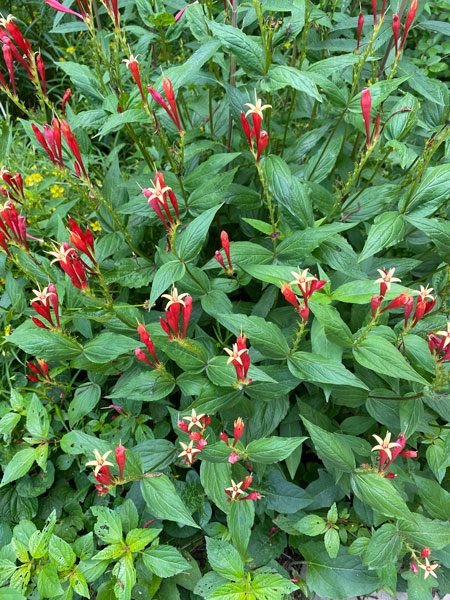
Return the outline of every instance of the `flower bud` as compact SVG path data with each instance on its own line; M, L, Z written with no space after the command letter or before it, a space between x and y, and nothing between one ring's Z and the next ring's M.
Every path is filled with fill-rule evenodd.
M398 14L393 14L392 28L395 46L395 52L396 56L398 55L399 51L398 46L398 42L400 26L400 20Z
M383 297L379 295L374 295L371 299L371 304L372 316L374 317L383 300Z
M370 137L370 119L371 105L372 103L370 89L368 88L364 88L361 95L361 107L366 131L366 135L367 147L370 147L371 140ZM376 11L374 15L376 19Z
M428 547L424 547L421 552L420 556L422 557L420 558L425 558L430 556L431 552L429 548Z
M233 448L242 435L244 430L244 423L240 417L238 417L238 418L234 423L234 437Z
M414 560L412 560L410 564L410 568L413 573L416 574L418 573L418 570L417 565L416 565Z
M397 474L392 472L388 472L386 475L387 478L391 479L395 479L397 476Z
M357 37L357 46L356 50L358 51L360 46L360 40L363 27L364 23L364 17L362 12L361 11L358 18Z
M201 432L197 431L192 431L189 436L191 440L198 441L202 439L202 435Z
M406 451L401 451L399 454L405 457L414 458L418 457L417 456L417 451L409 450L404 450Z
M196 449L201 450L207 445L207 441L205 439L201 438L198 442L195 447Z
M225 442L227 445L228 446L229 444L228 437L226 433L225 432L221 432L219 438L220 436L221 441Z
M120 479L123 479L123 474L126 458L126 450L124 446L120 445L115 448L115 456L117 464L118 464L119 470Z
M239 459L238 455L234 452L231 452L228 458L228 462L232 464L236 463Z

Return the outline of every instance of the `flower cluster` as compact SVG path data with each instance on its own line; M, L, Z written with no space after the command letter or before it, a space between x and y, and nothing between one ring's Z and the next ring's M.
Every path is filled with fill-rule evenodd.
M225 493L229 496L228 501L229 502L236 500L237 501L252 500L258 500L262 497L259 493L255 492L245 495L245 490L251 485L252 481L252 475L247 475L244 480L238 483L235 483L234 480L231 480L231 486L224 489Z
M261 154L268 144L269 138L267 131L261 130L261 126L263 118L263 111L268 108L272 108L271 105L262 105L262 100L256 97L256 89L255 92L255 104L247 103L245 105L251 108L245 113L241 111L241 119L242 127L251 151L255 158L256 164L259 164ZM246 116L250 114L252 115L253 126L251 129ZM256 151L255 151L253 142L254 138L256 141Z
M309 269L297 272L291 272L295 279L288 284L284 282L282 286L281 291L286 300L295 307L298 313L304 322L308 319L309 313L308 302L314 292L320 290L327 283L326 280L320 280L315 276L309 274ZM297 297L292 288L296 283L303 297L303 303L300 304Z
M248 371L250 366L250 358L246 343L247 339L245 334L241 333L237 340L233 345L232 349L224 348L225 351L229 356L226 364L232 363L235 369L237 377L237 384L239 388L252 382L252 379L247 378Z
M400 19L398 14L393 15L392 27L393 35L395 46L395 55L397 59L399 55L402 52L406 39L409 30L415 17L418 7L418 0L412 0L406 19L405 27L402 38L401 43L399 48L398 43L400 27Z
M177 128L181 135L182 129L179 118L178 113L175 96L172 85L171 81L167 77L163 77L163 87L164 91L167 101L166 103L161 94L157 91L150 85L147 86L148 90L152 97L166 112Z
M179 443L183 450L177 457L186 457L185 459L189 465L192 465L195 459L196 454L202 451L207 444L207 441L204 436L206 428L211 422L211 417L201 414L197 415L195 409L192 409L191 415L183 417L177 424L182 431L189 434L190 443L186 444L182 442Z
M36 358L38 364L36 365L29 361L27 363L28 368L36 375L27 375L28 379L33 382L48 383L52 383L53 380L49 373L49 367L47 361Z
M228 235L226 231L222 231L220 236L221 238L222 248L226 256L228 264L228 267L226 267L222 254L218 249L215 253L214 257L217 262L221 265L228 275L233 275L233 269L231 261L230 250L230 244Z
M3 205L0 204L0 246L9 257L10 253L7 244L12 243L17 245L28 251L26 224L25 216L19 216L15 205L9 200Z
M432 355L435 359L437 363L440 363L450 361L450 322L447 322L447 330L438 331L436 336L433 331L429 334L428 341L428 346ZM440 335L443 336L442 338L436 337Z
M75 158L74 165L75 174L80 178L89 179L81 155L78 144L67 121L63 120L59 121L57 118L53 118L52 125L46 124L43 125L43 133L34 123L30 124L37 139L47 154L52 163L61 169L65 169L62 153L62 139L61 134L63 135L69 148Z
M234 423L234 437L232 445L230 445L229 439L226 433L222 432L220 435L220 439L225 442L228 447L234 449L237 443L242 436L244 429L244 421L239 417ZM228 458L228 462L233 464L239 460L239 456L236 452L232 451Z
M441 566L437 563L430 564L429 557L431 553L430 548L426 547L421 550L420 557L418 559L415 553L412 555L412 559L410 564L410 568L416 575L418 572L418 567L424 571L424 579L426 580L429 575L437 579L437 575L434 571ZM425 558L425 563L421 563L420 559L422 559Z
M135 354L137 359L147 364L154 369L158 369L161 364L156 355L153 342L150 338L144 325L139 323L137 330L141 340L145 345L148 351L155 362L151 362L147 357L144 351L139 348L135 348Z
M98 483L95 486L98 491L98 495L101 496L107 493L109 489L123 482L123 477L126 458L126 448L121 444L115 448L115 456L117 465L119 469L119 478L112 476L109 468L115 465L107 460L107 459L112 452L112 449L101 455L97 449L94 449L95 460L88 461L85 465L94 467L93 474Z
M163 330L168 335L169 341L173 341L174 338L180 340L185 339L188 325L192 311L192 298L188 293L178 294L177 288L173 287L170 294L163 294L162 297L169 300L165 308L165 313L166 319L160 318L160 323ZM182 327L180 331L179 317L181 307L182 319Z
M0 193L9 200L23 204L25 199L24 190L23 179L21 174L17 172L14 176L9 171L3 167L0 170L0 178L6 183L8 187L0 186Z
M179 223L179 211L177 199L174 193L170 187L165 185L163 174L157 172L154 179L155 187L143 189L142 192L146 197L150 206L152 207L169 233L175 229ZM168 202L168 197L176 216L176 221L173 219ZM163 209L166 216L164 216L162 209Z
M47 329L60 328L59 300L55 285L53 283L49 283L49 285L42 290L33 290L35 296L30 302L32 307L38 315L46 321L47 321L48 325L44 324L41 320L35 317L31 318L34 324L41 328ZM51 308L53 308L53 315L56 323L52 320Z
M417 457L417 452L410 450L404 450L406 442L406 438L404 434L400 433L396 441L397 442L391 442L391 432L387 431L384 439L374 433L373 436L376 440L378 444L372 448L372 452L379 451L378 471L386 477L392 479L396 477L396 473L387 472L387 470L391 464L399 454L405 457L413 458Z
M436 300L431 293L434 288L420 286L420 291L412 290L410 294L409 289L403 292L393 300L384 308L380 311L380 307L385 298L386 291L390 291L392 283L401 282L401 279L394 277L395 268L393 267L387 271L384 269L377 269L381 277L373 282L380 285L380 290L378 295L374 295L371 300L371 307L373 317L386 311L404 306L404 315L405 319L404 326L407 327L409 319L414 307L414 301L413 294L418 294L418 299L411 323L411 327L415 326L419 320L434 308Z

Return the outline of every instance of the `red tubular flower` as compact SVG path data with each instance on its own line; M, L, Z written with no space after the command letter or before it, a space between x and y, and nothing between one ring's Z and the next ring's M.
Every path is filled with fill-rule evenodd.
M229 266L229 267L232 271L231 255L230 254L230 244L228 235L226 231L222 231L220 236L221 238L222 247L226 255Z
M175 96L172 85L171 81L167 77L163 77L163 87L165 94L178 128L180 132L181 130L180 122L179 120L176 102Z
M119 20L118 1L116 0L101 0L114 22L116 28L119 29Z
M13 96L17 96L15 83L14 70L13 61L12 48L12 44L8 43L3 43L2 49L5 62L9 75L13 90Z
M162 297L169 300L165 309L166 321L161 316L160 321L163 330L169 335L169 341L172 341L174 337L178 339L184 339L192 310L192 299L190 295L186 293L178 295L177 288L173 287L171 293L172 294L163 294ZM182 308L182 316L183 328L180 334L179 321L179 315L181 306Z
M7 238L5 234L1 230L0 232L0 246L4 251L7 255L7 256L11 256L7 244Z
M78 145L69 125L66 120L62 120L60 125L62 134L63 134L70 149L74 156L86 179L89 179L83 163L79 149Z
M381 20L383 20L385 13L386 4L387 0L383 0L382 8L381 13Z
M389 461L384 467L386 470L395 459L403 450L405 446L406 442L406 438L403 433L400 433L395 443L397 444L396 446L392 447L391 452L391 457Z
M418 6L418 0L412 0L407 16L406 21L405 27L400 47L400 53L403 49L406 39L407 35L416 14Z
M224 441L228 447L229 445L229 443L227 434L225 432L221 432L219 438L220 436L221 441Z
M129 69L138 87L145 107L147 107L147 99L144 93L141 81L139 66L137 59L132 55L130 55L130 59L123 59Z
M244 113L244 112L241 111L241 120L242 126L244 133L249 145L249 146L251 150L253 146L251 136L251 131L250 126Z
M87 269L93 272L79 256L75 249L66 242L61 243L59 250L56 246L53 251L47 253L55 257L55 259L51 261L51 264L58 262L63 271L69 276L73 285L79 289L88 289L86 274Z
M32 50L30 44L28 40L24 39L19 29L12 21L16 18L12 15L8 15L7 19L0 19L0 27L4 27L12 39L22 51L28 59L32 56Z
M87 227L85 232L83 232L76 222L69 216L70 231L70 242L81 252L87 255L94 265L98 265L97 264L95 257L94 240L92 232Z
M372 316L374 317L381 304L383 300L383 297L379 295L374 295L371 299L371 304Z
M37 366L30 362L27 362L27 366L31 369L30 370L36 374L36 376L31 375L27 375L27 378L31 381L44 383L53 381L49 374L49 370L48 365L46 361L40 359L36 359L38 364Z
M227 271L227 267L226 267L221 253L218 249L217 251L216 249L214 257L217 262L223 267L225 271Z
M182 321L183 323L182 336L183 340L186 336L187 329L192 311L192 298L191 296L187 296L184 301L184 305L182 308Z
M429 557L431 553L430 549L428 547L424 547L421 552L420 557L423 558Z
M165 185L163 173L156 172L154 180L155 188L142 189L142 193L147 197L149 205L150 205L156 213L167 230L169 232L179 224L179 212L178 203L175 195L170 187ZM175 212L177 221L175 222L170 211L170 208L168 204L167 198L168 196ZM170 226L167 222L162 212L161 207L163 208Z
M54 284L53 283L49 283L47 290L48 290L48 296L52 305L54 312L55 317L57 324L58 327L60 327L59 303L59 300L56 288Z
M238 418L234 423L234 439L233 446L234 448L236 444L242 435L244 430L244 424L243 420L239 417Z
M391 309L398 308L406 304L411 296L412 295L408 294L409 290L405 290L407 291L403 292L397 297L392 301L391 301L389 305L383 309L382 309L381 313Z
M121 444L115 448L115 456L117 464L119 468L119 476L121 480L123 479L124 465L125 467L126 457L126 448L122 445Z
M45 73L45 66L40 54L41 53L39 53L36 58L36 62L39 75L40 76L45 96L47 96L46 80Z
M5 250L6 241L14 243L28 251L25 217L19 216L17 210L12 202L8 201L4 205L0 205L0 229L3 234L3 242L2 246Z
M405 450L407 451L401 451L399 454L405 457L410 458L416 458L417 456L417 451L409 450Z
M51 316L50 303L54 309L57 323L59 328L59 310L57 304L55 309L55 301L53 288L55 287L51 284L42 290L33 290L35 296L30 302L32 307L40 317L46 320L50 327L54 327L55 326ZM37 326L47 328L47 326L42 324L42 321L38 320Z
M67 88L63 96L62 101L62 114L65 115L65 106L67 102L71 96L72 93L70 88Z
M110 485L112 484L112 480L110 470L108 465L103 465L99 470L97 474L94 474L95 479L101 484L106 485Z
M0 170L0 178L8 185L12 192L8 189L1 187L0 192L6 197L11 200L13 200L22 204L25 199L23 183L23 179L20 173L17 172L13 177L7 169L6 170L3 166Z
M175 22L178 22L184 13L187 8L196 4L198 4L198 0L197 0L193 2L189 4L188 4L181 9L175 16Z
M373 12L374 20L374 26L378 25L377 24L377 15L376 0L371 0Z
M154 345L148 334L144 325L139 323L137 330L141 340L145 345L147 349L153 358L156 365L161 364L157 357L155 352ZM156 366L153 368L157 368Z
M181 419L177 421L177 425L183 432L188 433L189 429L188 428L188 423Z
M189 436L191 440L198 441L201 439L202 439L202 433L199 431L192 431Z
M412 296L409 296L404 306L404 312L405 318L404 327L406 328L411 313L413 309L414 300Z
M244 384L245 385L249 384L252 380L247 378L247 374L250 366L250 358L246 344L246 335L241 333L241 335L237 338L237 342L233 345L232 349L224 348L225 351L229 356L227 364L232 363L235 369L237 377L237 383L240 385Z
M430 311L434 308L437 299L432 296L431 291L433 291L433 288L429 288L428 285L425 288L421 285L417 304L412 323L412 326L415 326L420 319Z
M397 57L399 53L398 42L400 26L400 20L398 14L394 13L392 23L392 28L395 46L395 54Z
M45 0L46 3L52 8L57 11L62 12L69 13L74 15L82 20L84 20L87 15L78 13L78 12L72 10L62 4L56 0Z
M53 152L49 146L46 139L48 133L48 129L44 128L47 134L45 137L38 127L33 123L30 124L36 137L41 146L43 147L52 163L60 168L64 168L64 165L62 161L62 153ZM54 133L52 133L53 137L53 141L55 141ZM46 128L49 128L48 124Z
M256 163L259 164L259 162L261 154L267 146L269 139L268 133L264 130L260 133L257 144L257 150Z
M139 348L135 348L135 355L137 359L153 368L153 369L157 369L158 367L150 361L143 350Z
M304 304L300 305L298 312L303 321L307 321L307 320L309 316L309 307L306 305L308 304Z
M200 451L204 449L205 446L206 448L207 442L205 439L201 438L201 440L200 438L195 446L196 449Z
M370 122L371 102L372 104L371 96L369 88L364 88L361 95L361 107L366 131L366 135L367 147L370 147L371 142L370 135Z
M360 46L360 42L361 34L363 29L364 21L364 17L362 11L361 11L358 18L357 35L357 44L356 51L358 51Z
M397 476L397 474L392 472L387 472L385 476L390 479L395 479Z
M152 86L148 85L147 88L153 99L164 109L175 125L180 133L182 130L178 118L178 113L176 112L172 113L160 93L155 90ZM171 81L164 77L163 83L164 90L166 91L166 87L169 91L169 95L171 92L171 97L167 99L170 105L172 101L176 110L176 106L172 87L170 82ZM164 79L167 79L168 83L164 84ZM167 92L166 95L167 98Z
M416 574L418 573L418 569L416 564L414 560L412 560L410 564L410 568L413 573Z
M299 304L298 299L291 286L283 281L282 289L281 287L281 292L285 298L288 303L292 304L296 309L298 313L299 310Z

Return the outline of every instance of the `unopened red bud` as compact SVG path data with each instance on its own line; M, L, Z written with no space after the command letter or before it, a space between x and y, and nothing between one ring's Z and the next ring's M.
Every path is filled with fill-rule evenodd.
M245 490L246 489L250 486L253 480L253 479L252 475L247 475L249 476L246 476L242 484L241 489Z
M221 441L225 442L228 446L229 444L228 437L226 433L225 432L221 432L223 433L220 433L220 437Z
M361 11L358 18L357 37L357 46L356 50L358 51L360 46L360 40L363 27L364 23L364 17L362 12Z
M412 0L407 16L403 35L400 47L400 51L402 51L408 32L415 17L418 6L418 0Z
M197 431L192 431L189 436L191 440L198 441L202 439L202 435L201 432Z
M299 308L299 314L301 317L303 321L307 321L309 314L309 309L307 305L306 304L302 304Z
M376 316L375 315L383 300L383 297L379 295L374 295L371 299L371 304L372 316Z
M361 95L361 107L365 126L366 132L366 137L367 147L370 147L371 140L370 137L370 121L371 105L372 103L370 89L368 88L364 88ZM375 13L375 19L376 17L376 11Z
M242 435L244 430L244 423L240 417L238 417L238 418L234 423L234 437L233 448Z
M236 463L239 459L238 455L234 452L231 452L228 458L228 462L229 462L232 464Z
M425 558L430 556L431 552L429 548L428 547L424 547L421 552L420 556L422 557L420 558Z
M187 432L189 431L188 427L188 423L182 420L178 420L177 423L178 429L179 427L182 431Z
M397 474L392 472L388 472L386 475L387 478L391 479L395 479L397 476Z
M400 27L400 19L397 13L393 14L392 28L395 46L395 53L397 57L399 51L398 44L399 35Z
M405 457L412 458L416 458L417 456L417 451L410 450L406 450L399 453L401 455Z
M203 438L199 440L195 447L196 449L201 450L207 445L207 441Z
M413 573L416 574L418 573L418 568L414 561L414 559L410 564L410 568Z
M115 448L115 456L117 464L118 464L119 470L120 479L123 479L123 473L126 460L126 450L124 446L120 445Z

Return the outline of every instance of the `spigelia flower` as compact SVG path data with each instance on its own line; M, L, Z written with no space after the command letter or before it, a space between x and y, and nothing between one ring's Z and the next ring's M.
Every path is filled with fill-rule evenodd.
M432 355L435 359L438 364L444 362L450 361L450 321L447 324L447 331L438 331L437 334L444 336L441 338L437 337L433 332L429 334L428 341L428 346Z
M33 382L48 383L54 382L49 373L49 369L48 364L45 360L37 359L36 360L38 364L36 365L29 361L27 363L28 368L36 375L27 375L28 379Z
M235 447L237 442L241 437L243 433L244 429L244 423L240 416L234 423L234 436L233 447Z
M239 456L235 452L231 452L228 457L228 461L230 464L234 464L239 461Z
M80 13L74 11L56 0L44 0L50 7L59 12L68 13L73 15L86 22L88 22L90 17L90 8L88 0L77 0L78 8L79 6Z
M116 29L119 29L119 20L120 14L118 10L118 0L101 0L104 5L106 8L108 13L113 21L115 25Z
M365 124L367 148L370 148L373 143L377 142L380 123L380 113L377 114L376 123L374 129L373 136L371 137L370 127L371 119L371 108L372 102L370 90L369 88L363 88L361 95L361 100L360 100L364 123Z
M392 23L392 29L395 47L395 53L396 57L398 56L399 52L398 41L399 37L400 25L400 19L398 14L394 13Z
M259 164L261 154L267 146L269 140L269 136L267 132L268 131L262 130L258 139L257 140L256 164Z
M231 261L230 250L230 244L228 234L226 231L222 231L220 236L221 240L222 248L225 254L228 263L228 267L225 265L223 257L220 251L217 250L214 257L221 266L223 267L227 274L232 275L233 273L233 269Z
M85 232L83 232L76 222L69 216L69 223L70 227L69 231L70 235L70 241L75 248L81 252L87 255L94 265L97 265L95 255L94 242L94 238L92 233L87 227Z
M235 369L237 377L238 386L250 384L251 379L247 379L247 375L250 364L250 358L246 344L246 335L242 334L237 338L237 342L233 344L232 349L224 348L225 351L229 356L227 363L228 364L232 363Z
M156 369L159 367L160 363L156 355L154 345L143 324L138 324L137 330L141 340L145 345L148 351L151 355L154 360L154 363L150 362L143 351L138 348L137 347L135 352L138 359L149 364L152 368ZM142 354L146 359L141 358Z
M201 430L205 429L204 428L204 424L203 420L205 416L205 414L201 414L197 415L195 409L192 409L191 415L183 417L183 421L184 420L188 422L188 431L191 431L192 428L195 427Z
M178 456L179 457L185 456L187 461L191 466L195 459L195 455L202 451L198 448L197 447L193 447L194 441L195 440L191 440L189 444L190 445L187 445L182 442L180 442L180 446L184 449L183 450Z
M237 483L233 480L231 480L231 486L225 489L225 493L229 496L228 503L234 500L238 501L249 500L256 500L261 499L261 495L255 492L245 496L245 490L251 485L252 481L252 476L248 474L243 481Z
M81 178L80 168L85 178L88 181L88 176L82 159L78 144L73 134L69 125L66 120L61 120L60 125L61 131L65 138L66 142L70 149L75 159L74 166L77 175Z
M143 189L142 192L146 197L150 206L151 206L158 216L169 233L179 224L179 211L177 198L171 188L165 185L163 174L157 172L154 179L155 187ZM167 198L169 198L176 217L176 222L171 213ZM162 209L164 210L165 216L164 215Z
M61 110L63 115L65 115L65 106L72 94L71 89L69 88L67 88L62 98L62 103Z
M395 282L401 282L401 278L394 277L395 267L391 267L387 272L385 269L377 269L380 276L380 278L374 281L374 284L380 283L380 290L379 294L383 299L387 291L391 291L391 284Z
M371 437L374 437L379 444L372 448L372 452L379 450L379 471L381 472L385 463L388 458L391 462L392 456L392 448L400 447L400 443L396 442L390 442L391 436L391 432L387 431L386 435L384 439L375 434Z
M4 18L0 18L0 27L4 29L19 48L28 59L33 55L32 49L29 41L24 38L21 33L18 27L14 24L15 17L11 14Z
M124 465L125 467L126 457L126 448L121 444L115 448L115 456L117 464L119 468L119 475L121 480L123 479Z
M46 78L45 73L45 65L40 53L38 53L36 57L36 60L37 70L42 83L42 87L44 92L44 95L47 96Z
M420 557L422 558L426 558L430 556L431 552L429 548L428 547L424 547L421 552Z
M12 243L28 251L27 237L29 237L26 230L26 224L25 217L19 215L15 206L11 201L7 201L4 205L0 205L0 233L2 241L1 246L9 256L9 251L7 247L7 243Z
M108 456L112 453L112 450L109 450L102 456L97 449L94 449L95 460L88 461L85 465L88 466L94 466L94 476L97 476L101 469L106 466L114 466L112 462L107 461Z
M412 311L414 300L412 294L418 292L414 292L409 293L409 288L403 292L397 297L393 300L384 308L380 312L382 313L391 309L399 308L404 305L405 324L405 328L406 328L409 317Z
M420 288L420 292L418 292L418 299L415 312L413 317L412 326L415 326L419 320L434 308L436 302L436 298L431 294L434 288L429 288L428 285L424 288L421 284Z
M362 12L361 10L358 18L357 33L357 44L356 51L358 51L360 46L360 42L361 34L363 29L364 21L364 17Z
M192 311L192 298L189 294L185 293L178 295L177 288L173 287L170 295L168 294L163 294L162 297L168 299L169 301L166 306L165 311L166 321L161 316L160 323L162 328L167 334L171 342L175 338L180 340L185 339L188 325ZM180 308L181 308L182 318L182 330L180 330L179 321Z
M406 20L405 27L399 51L400 53L403 49L406 39L409 30L415 17L418 7L418 0L412 0L407 16Z
M289 285L297 284L303 296L306 303L310 298L314 292L320 290L327 282L324 280L320 280L315 276L309 274L309 268L302 271L296 272L294 271L290 273L295 279L291 281Z
M196 0L196 1L186 5L175 15L175 22L178 22L188 7L195 5L199 3L198 0Z
M437 574L436 576L435 570L439 568L440 565L437 563L430 564L429 559L425 557L425 564L420 563L418 564L419 568L423 569L424 571L424 579L427 579L429 575L437 579Z
M152 86L148 85L147 87L149 92L154 100L164 109L175 125L180 133L182 133L182 129L180 123L176 104L175 95L173 90L171 81L167 77L163 77L163 87L167 101L169 105L168 107L167 104L160 93L155 90Z
M415 559L413 559L410 564L410 568L413 573L416 574L418 573L418 569L416 564L414 560Z
M143 90L139 68L139 64L136 57L131 54L129 59L124 59L123 61L129 69L138 87L145 107L148 105L146 97Z
M440 349L445 349L446 347L450 345L450 322L447 322L447 330L445 331L439 331L438 330L437 335L441 335L443 336L442 341L442 348Z
M262 105L262 100L257 98L256 91L255 89L255 104L247 103L244 105L250 107L248 111L244 114L246 119L250 113L252 115L253 125L252 135L258 141L260 137L260 133L261 125L263 117L263 111L269 108L272 108L272 106L268 104L266 105Z
M51 264L57 262L61 268L69 277L72 283L76 288L84 290L88 289L87 272L93 272L91 268L82 260L75 249L70 246L67 242L62 242L59 248L55 246L53 251L47 253L55 257L51 262Z
M53 164L61 169L65 168L62 156L61 130L59 122L55 117L52 122L52 127L47 124L43 125L44 133L33 123L30 124L38 141L45 151Z
M268 144L269 138L267 131L261 131L261 125L263 117L263 111L268 108L271 108L271 105L262 105L262 101L256 97L256 89L255 92L255 104L248 103L244 105L250 107L247 113L241 112L241 124L250 149L255 158L256 164L259 164L261 154ZM251 129L246 117L252 113L253 127ZM253 137L256 141L256 151L254 150L253 143Z
M38 327L47 329L54 328L55 324L52 318L50 304L53 308L57 327L60 328L59 311L59 304L55 286L52 284L50 284L42 290L33 290L35 297L30 302L32 307L38 315L47 321L48 325L45 325L42 321L32 316L32 320Z
M1 188L1 193L9 199L19 203L19 204L23 204L25 198L24 191L24 187L22 175L18 172L13 176L6 168L2 167L0 170L0 177L9 187L9 189L5 188Z

